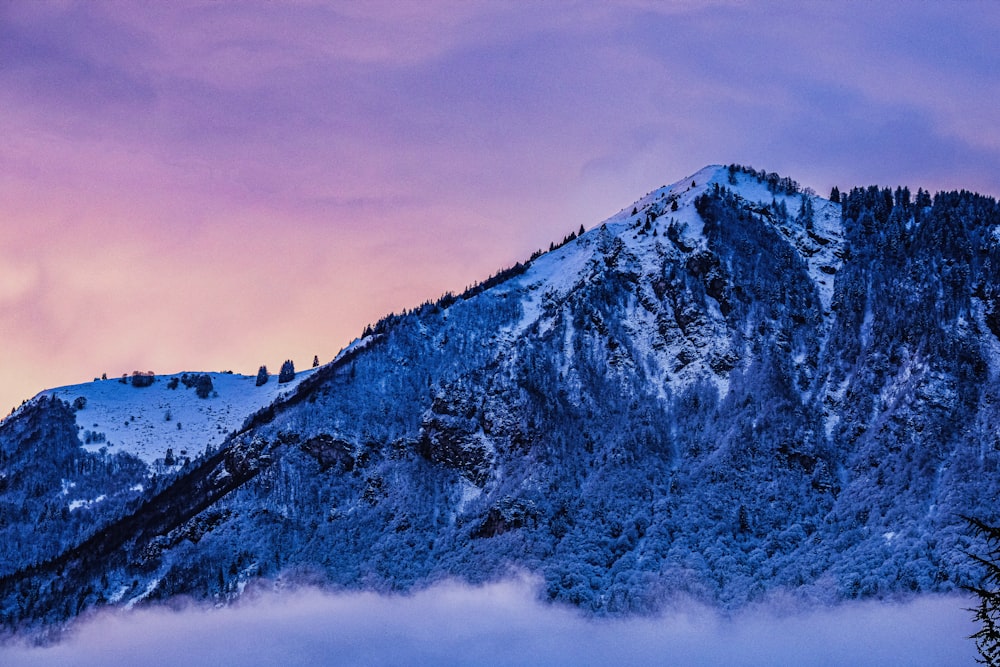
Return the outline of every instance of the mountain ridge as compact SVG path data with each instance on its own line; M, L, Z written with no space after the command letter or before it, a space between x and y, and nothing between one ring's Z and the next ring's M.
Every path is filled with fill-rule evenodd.
M995 200L967 193L912 194L904 189L856 188L835 203L786 178L735 165L709 168L652 192L592 229L458 297L449 296L383 320L282 398L260 407L227 433L218 450L149 481L132 456L85 450L74 432L87 411L60 407L45 393L0 425L3 480L0 509L14 517L18 498L50 515L31 540L14 520L7 527L13 545L49 544L24 553L9 550L0 582L0 617L5 626L63 621L90 607L185 595L227 601L256 577L307 575L335 587L399 590L451 577L484 582L519 568L542 576L545 596L601 615L657 611L674 594L692 595L724 607L738 607L780 591L818 601L952 589L973 571L962 555L971 545L956 512L988 514L1000 449L995 433L1000 341L994 328L1000 216ZM48 428L72 462L33 497L15 477L29 468L18 455ZM123 490L145 482L143 492L116 491L100 503L68 510L67 483L99 493L83 472L131 469L119 482ZM94 527L115 539L85 538Z

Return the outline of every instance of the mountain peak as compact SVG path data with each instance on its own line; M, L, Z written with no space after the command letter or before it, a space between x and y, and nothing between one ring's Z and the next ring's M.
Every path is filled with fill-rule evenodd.
M799 188L794 180L746 167L710 165L683 179L652 191L571 243L535 259L528 270L499 292L516 291L520 299L524 315L518 323L507 331L511 336L519 334L538 321L543 312L542 302L562 299L597 274L611 252L616 263L628 262L639 284L654 283L666 263L695 261L694 256L711 256L713 241L706 232L704 218L697 209L698 198L710 193L729 192L742 213L759 227L757 234L769 230L776 233L775 240L791 249L806 268L822 307L822 316L828 318L833 296L834 276L840 267L843 242L840 206ZM724 327L725 314L719 309L713 317L719 327ZM726 382L715 374L721 390Z
M251 579L304 573L338 587L395 591L450 577L482 582L525 568L544 581L541 595L597 614L651 613L680 593L732 608L778 594L820 600L951 590L974 574L963 553L970 545L958 515L990 516L992 499L1000 495L1000 453L993 427L1000 419L1000 249L992 232L1000 223L994 200L961 192L916 204L903 192L853 189L842 208L785 178L741 167L709 167L645 196L599 225L476 289L395 316L290 391L235 377L215 379L219 397L185 396L188 410L244 404L274 390L276 398L211 447L185 465L163 466L159 474L124 446L124 436L162 414L161 402L180 390L95 383L90 389L128 397L99 414L99 395L76 388L53 396L88 398L79 407L44 395L0 425L0 574L0 625L10 628L65 619L82 609L183 595L219 602L231 600ZM79 437L82 424L114 424L116 448L87 447ZM153 402L144 416L135 402L145 395Z

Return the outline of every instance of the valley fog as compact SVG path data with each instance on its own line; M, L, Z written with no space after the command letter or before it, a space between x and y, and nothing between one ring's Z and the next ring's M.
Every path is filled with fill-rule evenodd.
M66 640L46 648L7 645L0 649L0 663L10 666L207 665L470 665L493 664L544 665L853 665L973 665L976 647L967 637L974 631L967 597L927 595L904 602L850 602L835 607L799 610L790 602L754 606L727 619L699 604L675 605L674 610L655 618L587 619L568 607L547 605L537 600L531 581L512 581L477 587L446 583L409 596L384 596L368 593L326 594L313 589L263 594L228 608L191 607L181 610L145 608L128 613L101 613L74 626Z

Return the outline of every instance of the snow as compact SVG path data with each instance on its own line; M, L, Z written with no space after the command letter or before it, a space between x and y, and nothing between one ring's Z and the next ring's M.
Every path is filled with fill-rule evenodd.
M366 348L375 340L380 337L377 335L370 335L362 338L360 337L355 339L346 347L341 350L336 356L332 363L334 363L340 360L346 356L360 351Z
M768 189L766 184L747 174L739 172L735 174L736 184L730 184L728 168L717 165L711 165L674 184L657 189L607 220L605 224L631 248L649 241L649 236L637 237L627 232L627 228L644 217L644 212L652 206L676 199L678 206L676 212L665 206L662 216L685 231L680 236L684 242L696 248L705 246L703 223L694 206L694 199L716 185L728 188L748 203L764 206L774 201L785 205L793 219L801 209L801 194L775 194ZM814 210L812 231L796 223L785 226L772 223L790 242L809 267L809 275L817 287L824 310L828 311L832 302L835 272L841 267L840 251L843 246L843 231L841 221L841 206L813 194L809 194ZM631 213L634 207L638 212L635 217ZM833 269L832 275L822 268Z
M526 273L508 283L509 287L497 291L501 293L509 293L511 286L519 292L523 311L523 316L517 324L501 333L510 338L516 338L531 325L538 321L543 311L542 302L544 298L562 298L578 285L589 273L588 269L596 253L593 242L584 235L576 240L536 258Z
M88 507L106 500L107 496L102 494L91 500L74 500L69 502L68 507L69 511L73 511L82 507Z
M145 589L139 594L128 601L124 606L124 610L130 610L137 604L149 596L154 591L155 591L163 576L158 576L151 579Z
M461 514L467 505L482 496L482 489L463 478L460 480L461 488L461 495L455 509L455 514Z
M126 585L122 585L108 598L108 602L113 605L118 603L130 587Z
M128 451L149 464L162 463L168 448L179 463L218 445L252 413L288 393L312 370L299 372L293 382L279 386L275 378L257 388L254 376L209 372L215 392L204 400L182 384L169 390L168 381L181 375L158 376L152 386L140 388L112 379L54 389L44 393L72 402L82 396L87 404L76 413L81 439L88 450ZM550 327L545 303L559 303L599 269L601 235L612 235L624 244L625 256L644 277L660 273L664 255L679 253L662 234L670 223L680 230L681 241L695 250L707 248L702 221L694 206L694 199L716 184L730 189L747 202L761 206L782 200L793 219L801 205L801 194L786 195L770 193L766 184L749 175L737 172L735 185L730 182L728 168L712 164L675 183L658 188L573 241L536 258L525 273L496 288L493 293L516 296L522 306L522 318L497 334L500 341L512 342L531 326ZM825 310L829 311L842 241L839 206L811 194L814 210L814 227L809 231L797 223L771 223L803 257ZM724 396L729 387L725 376L711 371L705 363L709 352L725 353L726 323L715 302L707 304L708 321L698 333L703 340L719 342L710 350L702 350L695 361L677 370L675 360L687 343L679 336L666 345L638 336L641 362L665 391L682 387L697 377L708 377ZM635 332L656 330L647 320L653 316L637 304L630 305L630 321ZM658 212L656 237L638 231L651 207ZM338 357L356 352L368 346L375 337L354 340ZM563 349L568 361L575 335L567 323Z
M525 273L497 288L494 293L515 296L523 307L520 321L498 333L501 341L511 342L534 325L543 333L555 324L553 309L546 310L545 303L559 303L599 270L600 238L605 234L623 242L623 258L643 276L639 288L653 301L654 297L647 284L661 273L665 255L680 259L680 253L664 235L669 224L680 231L680 241L694 251L709 249L702 220L693 202L716 184L729 189L753 208L768 206L775 201L785 204L790 221L772 221L762 216L761 221L774 227L801 257L815 286L825 315L829 319L836 273L840 269L843 238L840 216L841 206L810 193L783 194L771 192L765 183L748 174L737 171L733 184L727 167L712 164L675 183L654 190L573 241L536 258ZM711 381L722 396L728 392L728 374L712 372L707 362L711 354L724 355L729 351L727 344L727 324L715 300L706 305L708 320L697 333L699 341L711 346L692 355L691 343L679 334L664 347L663 340L654 341L642 333L656 330L654 316L638 304L631 304L628 320L646 373L655 378L665 396L668 390L680 390L699 377ZM795 220L802 206L802 196L810 197L814 212L811 230ZM563 371L567 368L574 333L564 317L565 327ZM656 236L641 230L649 211L655 213ZM675 369L677 356L685 352L695 360L679 369Z
M279 398L290 394L300 382L316 369L297 372L294 381L279 385L276 375L260 387L256 387L256 376L225 373L206 373L211 377L214 391L207 399L198 398L194 389L179 382L176 389L168 389L171 378L180 378L182 374L157 376L152 386L138 388L117 379L100 380L48 390L41 393L72 403L81 396L87 402L75 413L82 443L86 438L86 431L100 436L82 447L94 452L106 447L110 453L123 451L134 455L150 465L163 460L169 448L180 462L185 457L195 458L209 447L219 447L230 432L240 428L249 415Z
M651 192L633 205L640 211L635 217L631 215L632 205L609 218L597 228L591 230L574 241L536 258L524 275L514 279L497 291L501 293L519 292L524 315L515 326L503 332L508 337L517 337L543 315L542 302L545 297L560 299L564 297L590 274L590 270L597 253L596 238L602 228L626 242L628 249L645 260L643 269L655 270L655 257L647 250L640 250L641 242L634 241L628 230L645 209L675 193L678 197L678 211L672 215L680 222L687 225L688 233L700 237L702 223L693 206L694 198L703 192L706 185L717 179L719 171L726 172L723 167L711 166L703 169L690 177ZM692 180L699 184L694 188L689 188Z

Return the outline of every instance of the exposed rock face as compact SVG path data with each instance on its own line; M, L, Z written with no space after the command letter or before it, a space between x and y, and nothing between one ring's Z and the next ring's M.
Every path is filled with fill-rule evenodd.
M504 497L490 507L484 520L477 530L472 535L473 537L484 538L492 537L536 523L538 518L537 510L533 502L509 497Z
M350 472L354 467L353 449L350 443L337 439L327 433L321 433L307 439L301 446L304 452L315 458L324 472L335 466L346 472Z
M481 487L486 483L492 468L495 451L483 428L483 418L469 395L453 395L450 399L443 396L436 397L430 408L422 417L420 449L421 453L433 462L451 467L459 471L473 483Z

